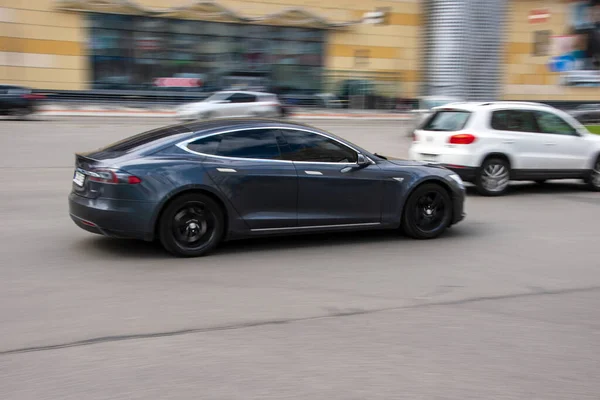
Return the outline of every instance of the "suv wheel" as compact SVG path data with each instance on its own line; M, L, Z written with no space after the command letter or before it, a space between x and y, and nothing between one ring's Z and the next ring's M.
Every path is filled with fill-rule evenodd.
M510 179L510 167L507 161L501 158L490 158L485 160L478 172L475 180L475 184L478 192L482 195L487 196L499 196L504 194L507 192Z
M589 175L586 179L585 181L589 189L593 190L594 191L600 191L600 156L598 156Z
M224 234L224 215L221 207L217 204L211 198L201 194L190 194L181 196L169 204L161 215L158 234L160 241L166 250L179 257L198 257L206 254L215 248L220 242Z

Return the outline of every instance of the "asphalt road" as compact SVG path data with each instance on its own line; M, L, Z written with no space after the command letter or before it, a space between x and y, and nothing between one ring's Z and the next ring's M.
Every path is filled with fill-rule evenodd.
M424 399L598 399L600 388L600 250L598 243L600 194L585 192L576 182L517 185L506 198L482 198L470 192L466 220L435 241L418 242L390 233L364 233L245 241L226 244L210 257L184 260L174 259L152 244L107 239L81 231L68 219L66 198L71 186L73 152L91 149L166 122L162 120L79 118L0 122L0 399ZM399 121L323 121L313 122L379 153L404 157L409 143Z

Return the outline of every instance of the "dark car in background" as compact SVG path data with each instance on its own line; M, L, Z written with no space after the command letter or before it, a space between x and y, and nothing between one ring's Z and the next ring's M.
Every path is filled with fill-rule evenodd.
M41 100L45 99L45 96L40 94L34 94L32 89L24 87L11 85L0 85L0 115L9 115L22 118L27 116L36 112Z
M445 168L420 162L389 159L367 151L328 132L306 125L267 119L236 118L193 122L165 127L137 135L95 151L77 154L72 190L69 196L70 215L76 224L87 231L113 237L159 240L167 250L178 256L198 256L206 254L222 241L256 236L372 229L403 229L406 234L419 240L439 237L448 227L463 220L464 187L459 176Z
M584 124L596 124L600 123L600 104L583 104L568 112L571 115L581 123Z

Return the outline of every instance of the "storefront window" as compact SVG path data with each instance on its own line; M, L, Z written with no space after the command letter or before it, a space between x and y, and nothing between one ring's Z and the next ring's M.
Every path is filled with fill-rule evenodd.
M286 86L318 91L320 87L320 72L323 65L324 31L311 29L220 23L105 14L89 14L90 35L89 46L93 75L93 87L100 88L130 90L178 90L211 91L227 88L226 83L245 79L266 82L269 89ZM167 79L163 78L186 78L182 79Z

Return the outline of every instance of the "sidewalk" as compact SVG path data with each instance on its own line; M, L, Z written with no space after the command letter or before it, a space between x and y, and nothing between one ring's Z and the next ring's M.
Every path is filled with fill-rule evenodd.
M174 118L176 114L174 110L166 107L158 107L154 109L132 108L113 106L82 106L82 107L59 105L45 105L39 109L39 114L53 116L81 116L98 117L102 116L111 117L133 117L156 118ZM334 111L323 109L317 110L305 109L301 109L293 113L289 116L296 119L344 119L349 118L372 119L385 119L406 120L414 117L407 113L383 112L375 110L344 110Z

